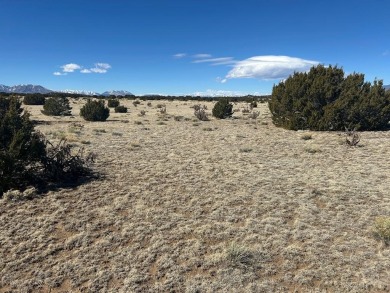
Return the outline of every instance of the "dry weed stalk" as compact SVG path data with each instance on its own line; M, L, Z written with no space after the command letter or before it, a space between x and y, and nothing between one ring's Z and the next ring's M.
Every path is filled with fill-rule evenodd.
M250 112L251 110L247 107L243 108L241 109L243 110L241 110L243 114L251 113Z
M346 136L347 134L346 140L346 144L349 146L357 146L357 145L360 141L360 136L356 131L356 129L352 130L352 131L347 128L346 129Z
M199 120L203 121L207 121L209 120L208 116L206 112L207 107L206 106L196 105L194 107L194 114Z
M258 111L254 111L248 115L248 118L253 119L257 119L260 114L260 112Z
M158 111L159 113L164 115L165 113L166 115L166 106L164 105L158 108L159 110Z

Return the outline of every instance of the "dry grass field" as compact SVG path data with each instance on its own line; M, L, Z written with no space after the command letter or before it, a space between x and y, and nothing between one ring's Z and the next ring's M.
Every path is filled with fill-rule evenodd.
M198 102L168 101L144 101L136 107L129 101L121 102L129 108L129 113L111 113L107 122L85 122L78 115L81 102L72 101L74 117L53 118L40 114L41 106L27 106L34 120L47 121L35 127L54 141L64 137L70 142L98 155L93 169L103 175L100 179L75 187L52 191L27 201L0 200L0 292L288 292L390 292L390 248L373 234L376 217L390 216L390 132L364 132L357 147L346 147L344 133L288 131L273 126L267 104L259 104L260 115L257 120L249 119L239 110L245 107L245 103L234 104L234 119L198 121L190 108ZM166 104L166 115L158 113L157 104ZM214 104L207 101L208 113ZM146 115L139 115L142 109Z

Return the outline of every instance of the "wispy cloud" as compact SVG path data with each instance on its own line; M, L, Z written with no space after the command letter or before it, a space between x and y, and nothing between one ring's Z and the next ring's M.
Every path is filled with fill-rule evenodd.
M232 57L221 57L219 58L214 58L202 59L198 59L191 62L194 63L209 63L212 65L223 65L234 64L238 62L239 61L234 60L234 58Z
M196 54L191 57L199 59L206 58L210 58L213 56L210 54Z
M267 56L255 56L236 63L233 68L228 73L225 78L220 81L225 83L228 79L247 78L252 78L264 80L284 79L295 72L306 72L313 66L317 65L321 62L286 56L274 56L271 55Z
M382 52L382 56L386 56L390 55L390 50L384 50L386 51Z
M58 76L67 75L68 73L72 73L76 71L78 71L81 73L87 74L92 73L101 73L99 74L106 73L111 67L111 65L107 63L95 63L93 68L85 68L82 66L78 64L74 63L70 63L60 66L61 69L62 67L62 72L58 71L54 72L53 75Z
M185 53L176 53L178 54L174 54L173 57L177 59L180 59L185 57L188 55Z
M233 64L237 62L238 61L235 61L233 57L227 57L211 58L212 56L211 54L205 53L201 53L190 55L186 53L178 53L172 56L176 59L182 59L188 57L188 58L192 58L192 63L209 63L212 65L224 65Z

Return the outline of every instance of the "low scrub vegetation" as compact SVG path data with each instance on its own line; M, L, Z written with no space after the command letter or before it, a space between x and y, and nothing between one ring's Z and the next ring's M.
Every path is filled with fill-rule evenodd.
M119 105L115 107L115 113L126 113L128 112L128 108L122 105Z
M37 94L35 95L28 95L24 96L23 103L26 105L43 105L45 102L45 96Z

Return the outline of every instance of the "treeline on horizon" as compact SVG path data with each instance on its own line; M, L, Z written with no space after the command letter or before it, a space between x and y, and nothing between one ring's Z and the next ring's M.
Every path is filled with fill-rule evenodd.
M177 96L165 95L143 95L139 96L135 95L111 95L107 96L99 95L91 95L75 94L56 92L51 92L46 94L36 93L8 93L0 92L0 96L8 97L9 96L17 96L21 97L32 96L37 96L46 98L51 97L72 98L76 99L85 98L108 99L120 99L137 100L135 99L144 100L172 100L187 101L216 101L228 98L232 102L238 102L243 101L250 102L254 101L263 102L269 101L272 95L256 95L234 96L201 96L181 95Z

